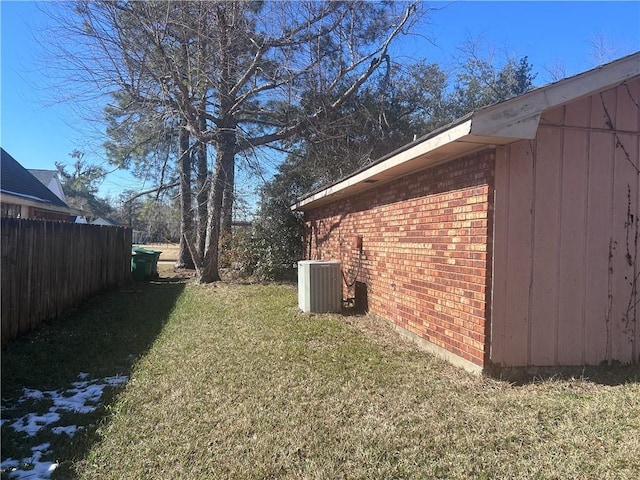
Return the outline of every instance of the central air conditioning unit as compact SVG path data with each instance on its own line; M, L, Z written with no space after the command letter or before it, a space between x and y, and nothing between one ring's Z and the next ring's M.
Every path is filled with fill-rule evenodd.
M341 265L339 261L308 260L298 262L298 306L303 312L326 313L340 313L342 308L342 284Z

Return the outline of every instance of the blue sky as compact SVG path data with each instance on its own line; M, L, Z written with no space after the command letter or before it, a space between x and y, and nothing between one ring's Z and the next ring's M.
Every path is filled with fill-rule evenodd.
M568 76L595 67L603 55L607 61L640 50L640 2L491 2L453 1L424 3L435 8L419 27L419 34L404 39L395 53L416 60L422 58L441 65L446 71L454 71L461 46L467 39L475 39L486 53L490 49L498 62L510 56L518 58L527 55L537 75L535 84L542 85L553 79L548 71L561 66ZM43 47L37 42L48 22L35 2L10 2L2 0L0 4L1 36L1 77L0 145L27 168L53 169L55 161L70 162L69 153L75 149L83 150L91 163L104 164L100 134L77 114L73 101L59 103L51 82L42 72ZM143 190L151 186L124 174L115 172L106 178L100 190L101 195L115 197L124 189ZM245 188L251 188L251 180L246 180ZM596 43L605 46L599 49L595 48Z

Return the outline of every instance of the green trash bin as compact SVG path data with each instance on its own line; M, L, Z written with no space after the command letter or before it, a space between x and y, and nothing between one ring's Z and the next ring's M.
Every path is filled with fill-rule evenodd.
M148 278L157 278L158 276L157 264L159 257L162 252L154 250L148 249L138 246L134 246L132 249L132 253L146 257L149 264Z
M131 263L132 267L132 276L135 281L143 281L148 279L151 277L152 265L152 261L149 255L137 252L132 252L132 259Z

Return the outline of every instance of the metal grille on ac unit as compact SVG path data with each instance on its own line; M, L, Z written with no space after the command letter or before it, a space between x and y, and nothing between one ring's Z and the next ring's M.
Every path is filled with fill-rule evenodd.
M298 306L304 312L327 313L332 312L337 313L341 312L342 304L342 286L341 265L339 261L308 260L298 262Z

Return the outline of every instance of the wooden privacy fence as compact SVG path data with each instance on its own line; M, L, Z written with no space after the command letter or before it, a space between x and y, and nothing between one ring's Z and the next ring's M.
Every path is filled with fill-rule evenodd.
M126 228L25 219L1 218L1 304L2 342L6 341L37 327L45 320L53 318L98 292L131 280L131 228Z

